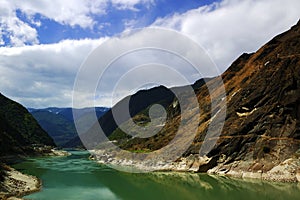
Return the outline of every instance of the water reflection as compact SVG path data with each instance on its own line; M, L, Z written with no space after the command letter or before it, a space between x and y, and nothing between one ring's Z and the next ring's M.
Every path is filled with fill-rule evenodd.
M138 174L123 174L127 182L131 183L131 187L135 189L132 191L138 191L139 194L129 196L126 196L126 199L136 199L136 197L142 197L142 194L149 194L149 188L152 192L151 195L145 197L144 199L205 199L247 199L251 200L264 199L299 199L300 193L300 189L299 184L269 183L269 182L254 180L243 180L224 177L212 176L204 174L178 173L153 173L144 175ZM114 187L111 191L116 191Z
M254 180L245 181L223 177L210 176L205 174L177 173L165 173L131 174L117 171L97 164L87 159L88 155L86 152L73 152L73 156L58 158L45 158L31 159L19 164L15 165L16 168L41 178L44 186L42 191L31 195L25 198L42 200L55 199L72 200L76 199L80 200L99 199L122 199L126 200L143 199L176 199L185 199L189 200L200 199L246 199L244 200L259 199L299 199L300 193L300 185L294 184L272 183Z

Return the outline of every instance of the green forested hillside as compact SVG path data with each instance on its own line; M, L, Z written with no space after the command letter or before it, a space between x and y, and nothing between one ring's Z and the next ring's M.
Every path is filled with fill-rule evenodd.
M0 156L3 157L12 155L17 154L27 154L31 152L33 145L44 145L55 146L54 142L48 135L40 126L30 113L21 105L15 102L0 94Z

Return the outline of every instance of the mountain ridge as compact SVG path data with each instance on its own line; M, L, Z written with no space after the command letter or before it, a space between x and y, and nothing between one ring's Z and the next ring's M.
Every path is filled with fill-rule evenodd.
M254 53L241 55L222 75L227 96L226 103L227 107L225 125L219 138L210 138L217 142L213 149L203 158L199 157L199 149L208 141L204 141L210 122L214 117L222 114L226 111L222 109L211 111L210 96L220 97L220 90L216 87L211 95L206 85L214 85L218 80L214 78L208 81L195 90L199 103L199 107L202 112L199 120L191 114L191 121L197 121L199 125L197 134L192 144L179 160L169 166L167 162L164 167L158 166L154 163L138 163L137 166L159 170L177 170L215 173L241 177L249 177L292 182L299 181L300 173L300 151L299 146L300 124L300 21L289 30L273 38ZM116 145L125 150L137 152L150 152L161 148L169 142L176 133L176 127L180 121L180 113L171 106L177 100L173 98L165 107L170 117L161 131L155 136L146 139L129 137L118 128L111 132ZM101 162L113 164L117 164L119 159L102 157L101 153L94 156ZM131 118L144 120L149 105L144 110L140 110ZM126 126L126 119L122 125ZM218 104L221 109L221 100ZM129 162L124 160L124 165Z

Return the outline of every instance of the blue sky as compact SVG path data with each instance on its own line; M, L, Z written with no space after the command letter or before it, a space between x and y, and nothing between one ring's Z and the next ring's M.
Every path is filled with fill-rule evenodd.
M121 6L108 1L104 8L100 8L105 10L105 14L101 14L87 13L87 15L93 19L93 25L90 27L85 27L80 24L68 24L45 16L41 13L28 14L28 10L24 10L20 7L15 9L16 17L37 31L38 44L47 44L56 43L63 40L70 39L75 39L77 40L87 38L94 39L107 36L113 36L120 33L129 28L141 28L146 27L155 22L158 18L162 18L176 14L181 14L187 12L188 10L195 9L201 6L208 5L219 1L209 0L191 0L187 1L177 0L158 0L154 1L149 1L149 3L145 3L145 1L139 1L131 7L126 9L126 1L124 1L124 8L119 8ZM2 34L4 42L1 46L15 46L10 40L9 32ZM24 40L24 44L29 45L33 43Z
M226 70L235 59L244 52L254 52L273 37L287 30L299 20L300 0L294 0L263 0L190 0L186 1L182 0L70 0L66 1L58 0L0 0L0 92L27 107L41 108L53 106L60 107L71 107L72 103L74 82L82 64L93 51L98 47L130 30L141 28L141 34L133 34L133 43L146 44L147 40L141 36L150 27L158 27L179 33L190 39L203 48L218 69L217 75ZM86 100L97 96L97 106L112 106L111 99L111 87L107 87L99 94L87 94L81 97L82 107L94 105L85 104ZM155 42L163 44L167 47L176 46L180 50L188 49L187 43L171 38L157 37ZM117 95L121 98L133 92L130 84L125 84ZM202 77L193 74L182 65L182 75L189 76L189 83ZM115 71L124 72L123 66L118 66L107 76L112 78ZM180 84L176 78L171 80L166 86L170 87ZM105 85L117 84L118 80L110 79ZM148 78L146 74L140 74L139 79ZM201 57L196 52L192 52L192 56ZM104 52L109 55L115 53L112 51ZM127 49L132 45L127 43ZM164 73L168 76L172 73ZM140 59L131 57L130 59Z

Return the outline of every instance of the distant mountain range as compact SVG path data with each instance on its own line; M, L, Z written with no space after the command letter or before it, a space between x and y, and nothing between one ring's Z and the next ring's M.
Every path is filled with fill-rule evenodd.
M38 109L34 108L28 108L28 110L31 114L32 113L39 111L48 112L54 114L59 114L63 116L64 116L64 118L70 121L73 121L73 108L68 107L66 108L49 107L49 108ZM91 107L89 108L75 109L77 113L78 117L80 117L88 113L94 112L95 109L96 114L98 117L103 116L101 115L109 110L109 108L103 107L97 107L93 108Z
M38 109L32 108L28 108L28 110L34 117L38 121L41 126L54 140L57 145L61 147L64 147L66 143L73 139L73 138L77 136L77 133L72 112L72 108L64 108L48 107L50 108ZM78 117L77 121L84 123L92 118L89 116L96 114L97 118L101 117L103 114L109 110L109 108L101 107L97 107L93 108L76 109L76 116Z

